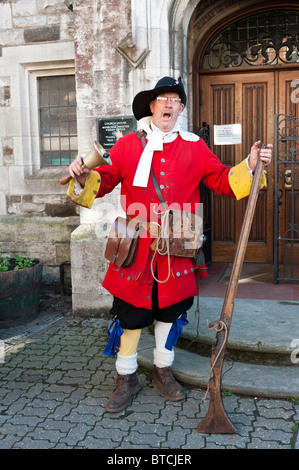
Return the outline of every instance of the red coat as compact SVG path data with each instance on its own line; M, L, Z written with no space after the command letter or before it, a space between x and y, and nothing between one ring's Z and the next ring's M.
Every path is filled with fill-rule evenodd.
M183 210L183 204L191 204L186 210L195 211L196 206L200 201L199 184L201 180L205 185L219 195L235 197L228 180L229 167L222 165L218 158L212 153L202 139L196 142L184 141L179 135L172 143L164 143L162 151L155 151L152 162L152 168L161 188L162 195L167 203L178 203ZM143 150L142 143L134 132L119 139L111 150L110 157L113 163L112 167L104 166L96 169L101 176L101 184L97 197L101 197L110 192L121 182L121 204L126 213L131 216L141 216L143 220L156 220L153 211L154 205L158 206L158 200L151 175L146 188L136 187L132 185L137 166ZM134 265L126 268L120 268L111 263L106 274L103 285L110 293L136 306L150 309L153 279L150 267L153 252L150 247L153 238L146 232L147 237L141 237ZM197 294L196 280L194 271L195 266L191 258L171 257L171 274L168 281L164 283L158 283L158 290L159 306L163 308ZM168 272L167 256L157 254L154 265L157 263L159 281L166 279Z

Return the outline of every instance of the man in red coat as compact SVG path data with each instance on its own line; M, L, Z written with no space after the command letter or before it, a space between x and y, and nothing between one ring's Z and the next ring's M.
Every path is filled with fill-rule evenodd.
M165 210L159 202L150 171L152 170L158 182L160 191L168 209L172 208L196 212L200 201L199 184L201 180L205 185L218 194L240 199L249 195L252 179L252 175L256 167L260 142L255 142L248 157L240 164L232 168L223 165L198 136L182 130L177 120L186 105L186 96L182 82L169 77L163 77L153 89L138 93L133 102L133 112L140 126L146 133L146 145L144 149L138 134L134 133L120 138L110 151L112 166L104 165L94 170L82 169L82 160L80 156L70 165L69 172L73 178L68 191L69 198L78 203L90 208L95 197L103 197L121 183L121 205L130 218L137 217L145 222L159 222L158 214ZM140 240L133 266L121 267L111 262L102 285L113 295L112 313L114 320L109 330L110 338L105 353L109 355L114 354L115 344L119 344L116 363L117 376L115 389L107 404L106 411L114 414L126 408L132 398L141 388L136 374L137 366L137 348L142 328L155 324L154 374L153 383L168 400L177 401L185 399L185 392L173 376L171 367L174 359L174 346L184 324L188 323L186 317L187 311L192 306L194 297L197 293L195 270L199 268L191 258L167 256L153 250L153 240L158 236L149 229ZM266 165L271 161L271 144L261 152L261 158ZM206 275L205 269L201 269L202 276ZM263 177L262 186L266 183Z

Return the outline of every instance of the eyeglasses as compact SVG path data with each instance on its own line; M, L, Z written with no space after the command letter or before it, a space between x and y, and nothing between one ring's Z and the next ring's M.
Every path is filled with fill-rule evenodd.
M168 100L173 103L177 103L181 102L181 98L175 97L169 97L161 96L157 96L156 99L157 100L161 102L166 103Z

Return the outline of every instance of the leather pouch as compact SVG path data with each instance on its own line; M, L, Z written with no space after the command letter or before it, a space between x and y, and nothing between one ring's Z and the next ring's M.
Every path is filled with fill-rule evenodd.
M142 233L143 229L138 222L121 217L117 217L114 222L111 228L105 251L105 258L114 264L120 267L127 267L133 265L135 260L137 250L141 233Z
M190 212L175 210L169 210L169 227L168 231L169 239L169 254L173 256L189 257L194 258L197 254L203 243L202 226L202 219L200 216ZM165 255L166 253L166 241L162 236L161 242L165 248ZM161 245L158 250L162 254L161 249Z

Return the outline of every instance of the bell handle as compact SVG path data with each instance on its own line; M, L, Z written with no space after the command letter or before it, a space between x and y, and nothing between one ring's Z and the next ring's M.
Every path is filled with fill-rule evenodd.
M66 175L60 179L60 184L64 185L68 183L72 178L73 177L69 174L67 175ZM83 164L81 166L83 169L87 167L86 166L83 161Z
M61 181L59 181L61 185L64 185L68 183L72 178L73 177L69 174L64 176L59 180Z

